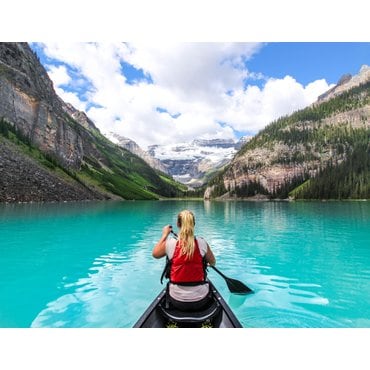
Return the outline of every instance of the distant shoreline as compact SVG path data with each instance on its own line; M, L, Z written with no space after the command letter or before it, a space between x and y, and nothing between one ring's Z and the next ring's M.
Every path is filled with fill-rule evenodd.
M98 202L96 203L107 202L146 202L153 201L151 202L162 201L192 201L215 202L282 202L365 202L370 201L370 199L267 199L245 198L218 198L210 199L198 198L194 197L190 198L178 197L180 198L162 198L154 200L142 199L107 199L103 200L95 199L68 200L56 201L30 201L24 202L20 201L10 202L0 202L0 205L28 204L50 204L83 203L91 203Z

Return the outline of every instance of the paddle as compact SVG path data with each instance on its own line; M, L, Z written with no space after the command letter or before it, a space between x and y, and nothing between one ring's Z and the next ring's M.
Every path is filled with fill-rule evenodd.
M240 294L246 294L253 293L253 290L248 287L243 283L242 282L235 279L232 279L226 276L214 266L209 266L216 271L219 275L223 277L226 282L230 292Z
M226 276L214 266L209 266L216 271L219 275L223 277L231 293L242 294L246 294L253 293L253 290L248 287L243 283L235 279L232 279ZM171 230L171 232L175 237L177 240L178 236L175 232Z

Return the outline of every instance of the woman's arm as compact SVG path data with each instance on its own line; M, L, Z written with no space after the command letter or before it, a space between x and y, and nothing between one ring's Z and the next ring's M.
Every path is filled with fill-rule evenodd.
M166 254L166 240L172 229L173 228L169 225L168 225L164 227L162 231L162 236L155 246L154 247L152 252L152 256L155 258L161 258L165 256Z
M205 257L206 255L206 261L207 261L209 265L214 266L216 264L216 260L214 255L210 247L207 242L207 249Z

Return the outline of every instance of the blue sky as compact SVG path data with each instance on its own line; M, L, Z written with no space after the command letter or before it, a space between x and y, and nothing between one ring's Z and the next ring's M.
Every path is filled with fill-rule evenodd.
M287 42L281 43L277 42L275 43L269 43L257 54L248 63L249 68L262 72L263 74L277 78L282 78L287 74L292 76L302 84L306 84L315 80L324 78L329 83L337 83L341 76L346 73L357 74L362 64L370 64L370 43L340 42Z
M196 138L238 138L244 135L254 135L273 120L310 104L336 83L344 73L356 74L364 63L370 66L370 43L315 42L241 43L202 42L140 43L107 42L87 43L52 42L48 43L32 43L31 47L36 51L54 83L57 93L77 108L86 112L103 133L115 132L134 140L145 149L148 145L190 141Z

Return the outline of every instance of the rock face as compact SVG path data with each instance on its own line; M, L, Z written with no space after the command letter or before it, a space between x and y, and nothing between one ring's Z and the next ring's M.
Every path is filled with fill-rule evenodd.
M336 86L329 90L325 93L318 97L317 104L319 104L341 94L342 93L365 82L370 80L370 67L366 65L363 65L360 70L358 74L354 76L349 75L351 74L346 74L341 77Z
M29 138L32 144L38 147L44 152L57 157L65 166L77 169L80 168L83 155L82 139L78 131L72 128L68 121L70 117L65 113L67 109L58 97L46 72L40 64L36 56L26 43L0 43L0 116L13 124L25 136Z
M155 158L149 153L143 150L135 141L112 132L105 135L108 138L113 142L114 142L121 147L126 149L141 158L153 168L165 173L168 173L166 166L162 162Z
M84 156L101 157L101 153L95 148L92 132L97 130L92 121L83 113L62 101L55 92L52 83L45 70L40 64L37 57L26 43L0 43L0 117L14 125L31 143L43 152L56 158L63 166L76 170L80 169Z
M63 110L82 126L90 130L97 130L96 126L95 125L88 117L85 112L79 111L75 108L69 103L64 103L62 100L61 103Z
M26 43L0 43L0 117L11 123L26 137L30 139L31 143L47 154L56 157L62 165L76 170L80 169L84 155L100 156L93 143L91 131L97 129L91 120L83 113L62 101L55 92L52 83L45 70L40 64L38 58ZM82 129L76 122L86 129Z
M229 166L210 181L204 195L206 199L234 194L236 189L244 189L248 186L253 189L251 196L261 193L270 195L283 187L299 178L310 178L316 176L321 169L334 162L338 164L346 160L346 152L351 150L353 134L356 130L368 131L370 127L370 67L363 65L358 75L354 76L345 75L336 86L318 98L317 102L307 109L272 123L263 130L235 155ZM353 96L339 101L340 97L354 90Z
M56 93L51 81L36 55L26 43L0 43L0 144L2 151L0 186L0 201L80 200L87 199L156 199L160 196L174 196L177 191L176 185L164 180L159 174L142 160L125 149L119 147L104 137L87 116L62 100ZM26 154L25 150L30 152L38 150L39 163ZM14 147L10 150L11 143L19 145L18 150ZM28 185L32 190L27 193ZM10 159L14 156L16 163ZM11 138L7 135L11 130ZM58 170L52 168L55 164Z

